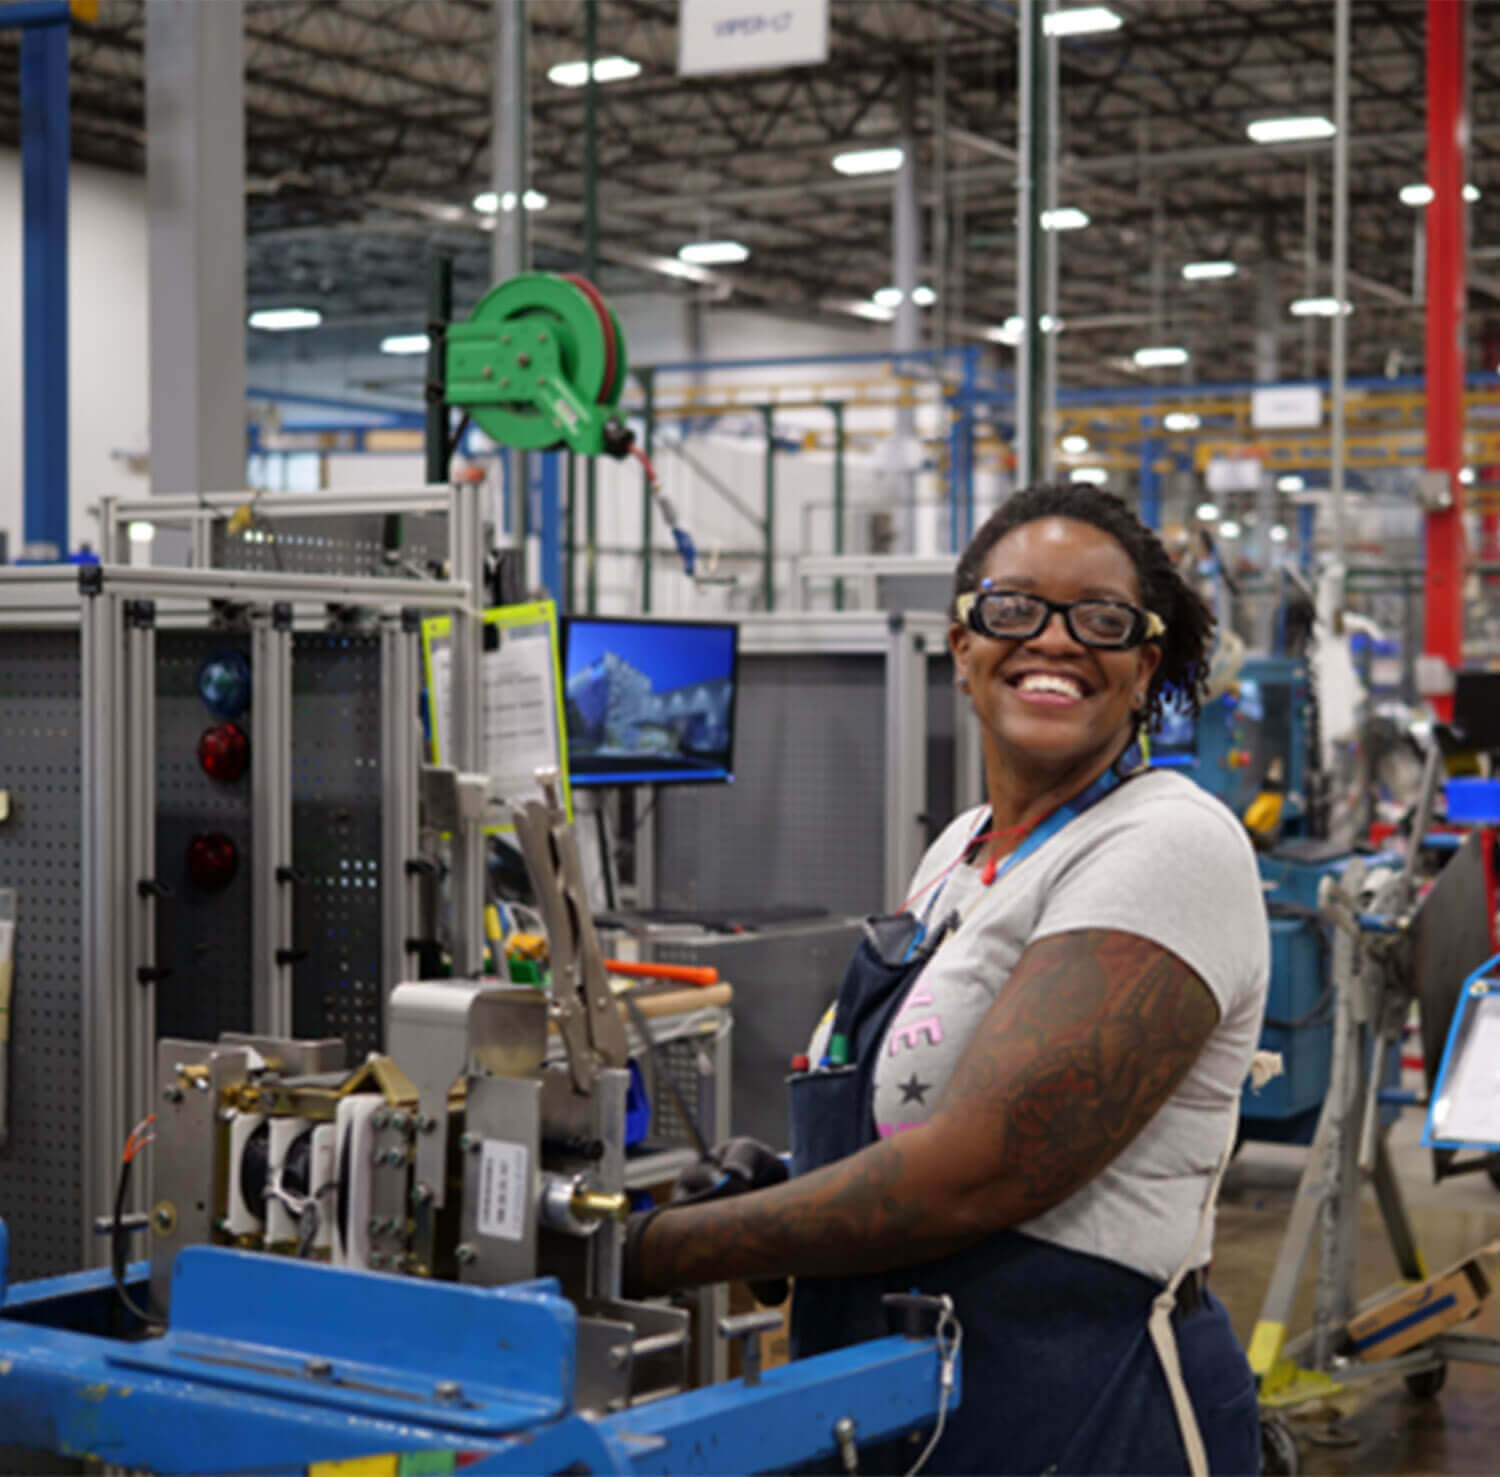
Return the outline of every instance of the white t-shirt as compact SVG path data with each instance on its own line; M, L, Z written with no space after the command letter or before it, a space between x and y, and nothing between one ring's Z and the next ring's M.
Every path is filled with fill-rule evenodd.
M1213 1171L1225 1146L1260 1031L1269 976L1269 930L1254 852L1239 822L1225 806L1180 774L1162 769L1134 777L1111 792L984 888L979 869L961 864L950 873L932 915L934 921L957 909L967 916L911 987L881 1046L875 1073L874 1120L883 1137L920 1124L933 1113L975 1026L998 994L1025 948L1036 939L1080 929L1114 929L1149 939L1173 953L1202 979L1219 1004L1220 1020L1186 1078L1139 1135L1098 1176L1050 1211L1018 1228L1040 1239L1110 1259L1165 1282L1188 1254ZM910 887L913 895L960 857L987 814L982 806L957 818L928 850Z

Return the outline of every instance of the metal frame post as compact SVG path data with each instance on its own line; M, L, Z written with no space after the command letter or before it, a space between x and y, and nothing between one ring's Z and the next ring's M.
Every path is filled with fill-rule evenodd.
M122 1019L134 981L125 978L120 879L125 875L125 831L122 801L124 756L121 676L124 648L119 599L102 592L84 594L80 616L82 868L83 882L80 1090L82 1127L81 1153L83 1215L81 1266L98 1265L105 1249L92 1232L92 1215L106 1212L113 1200L116 1160L128 1126Z
M775 609L775 462L774 406L764 405L760 407L765 433L764 504L764 528L765 550L763 574L763 609L768 612Z
M252 883L251 890L252 944L251 988L252 1028L257 1034L290 1037L293 1022L291 960L292 938L291 606L274 604L253 611L251 641L254 696L251 718Z
M417 928L419 878L408 870L408 862L418 856L418 782L421 760L418 720L419 660L417 644L419 627L418 612L383 616L380 627L381 658L380 751L382 800L382 862L381 866L382 952L381 1040L385 1039L385 1003L392 988L409 977L408 965Z
M598 47L598 0L585 0L584 13L586 75L584 94L583 182L584 186L584 275L591 283L596 281L598 273L598 235L597 169L598 137L597 108L598 86L595 75ZM589 457L585 467L585 508L587 547L585 578L587 611L592 614L597 608L599 551L598 546L597 467L595 458Z
M1161 527L1161 513L1160 480L1156 467L1157 460L1163 453L1163 444L1158 438L1145 437L1141 445L1139 476L1140 498L1140 517L1147 527L1158 531Z
M926 724L925 641L898 612L889 616L886 661L886 738L885 887L887 904L896 909L927 845L923 825L926 789Z
M452 260L444 255L433 259L430 270L427 332L429 341L425 390L426 410L424 434L425 479L428 484L447 483L450 460L449 451L449 409L446 402L446 329L452 314Z
M641 577L642 611L647 614L652 610L653 538L653 502L649 473L642 467L642 506ZM643 389L643 431L644 453L649 463L654 458L654 404L655 382L654 370L647 368L636 373Z
M122 880L125 885L128 1061L126 1082L128 1115L136 1122L154 1110L156 1019L156 649L153 601L133 601L126 604L124 701L127 715L125 733L125 825L127 864ZM137 1196L145 1196L145 1181L136 1184Z
M846 438L843 402L833 402L828 405L834 419L833 446L833 554L843 555L845 542L846 452ZM842 578L835 578L833 590L834 609L844 610L844 584Z
M1335 0L1334 76L1335 124L1332 197L1333 215L1331 278L1336 311L1332 319L1330 385L1330 477L1335 559L1342 565L1345 554L1345 448L1347 349L1348 196L1350 31L1350 0Z
M483 770L484 764L482 720L483 590L484 541L478 486L454 485L450 527L450 560L454 574L467 583L470 593L469 607L455 616L452 623L452 680L450 686L450 764L461 774ZM485 893L485 839L482 822L463 823L452 841L452 934L450 946L454 978L473 978L480 974L484 957L483 916Z
M532 469L533 484L539 507L538 523L540 538L540 582L562 610L564 593L561 536L560 484L561 478L561 453L550 452L528 459Z
M61 0L54 4L18 5L0 9L0 26L19 26L23 239L23 406L24 486L22 554L28 545L52 545L52 559L65 559L69 551L68 265L68 188L70 155L69 6Z
M1426 400L1427 469L1446 480L1446 507L1432 507L1426 515L1424 653L1455 669L1462 660L1463 624L1462 590L1464 551L1461 471L1463 455L1466 265L1466 231L1462 190L1465 182L1468 121L1466 50L1466 7L1443 0L1428 0L1427 107L1427 170L1433 196L1427 207ZM1440 720L1451 718L1452 699L1450 694L1432 699Z
M1023 329L1017 350L1016 485L1023 487L1036 482L1039 464L1043 355L1038 343L1043 244L1038 200L1041 165L1045 150L1045 118L1042 7L1044 0L1019 0L1019 135L1017 197L1017 266L1018 312Z

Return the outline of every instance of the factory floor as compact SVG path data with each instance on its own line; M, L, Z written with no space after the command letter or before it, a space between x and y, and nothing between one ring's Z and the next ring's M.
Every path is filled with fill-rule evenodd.
M1500 1470L1500 1368L1450 1363L1442 1393L1427 1401L1411 1397L1400 1379L1339 1398L1338 1408L1309 1409L1288 1418L1298 1436L1303 1472L1348 1477L1381 1474L1493 1474ZM1211 1286L1227 1307L1241 1340L1247 1342L1256 1323L1306 1156L1305 1149L1247 1142L1227 1173L1221 1199ZM1390 1146L1418 1242L1430 1270L1440 1271L1500 1234L1500 1192L1483 1173L1432 1183L1431 1152L1420 1148L1421 1113L1406 1113L1391 1131ZM1357 1295L1363 1299L1400 1279L1371 1190L1365 1189L1362 1205ZM1289 1330L1293 1336L1310 1326L1316 1253L1314 1249ZM1500 1337L1500 1291L1496 1292L1464 1330Z

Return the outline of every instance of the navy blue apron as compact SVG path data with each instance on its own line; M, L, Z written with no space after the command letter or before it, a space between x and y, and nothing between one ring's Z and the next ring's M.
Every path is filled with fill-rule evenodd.
M878 1275L797 1278L791 1318L791 1348L797 1359L886 1334L881 1298L888 1292L915 1290L952 1296L963 1330L963 1396L925 1470L934 1473L1161 1474L1187 1472L1188 1464L1165 1376L1146 1329L1159 1283L1122 1265L1008 1230L964 1250L925 1264ZM933 924L931 902L923 918L909 913L870 919L840 988L831 1031L848 1042L848 1063L789 1077L792 1174L804 1174L874 1143L874 1069L880 1046L909 989L958 920L951 912ZM1184 1374L1214 1475L1259 1472L1259 1420L1253 1378L1221 1304L1207 1292L1196 1312L1173 1319ZM1111 772L1036 829L1005 862L1008 869L1119 782ZM861 1454L861 1470L900 1472L910 1466L921 1446L893 1443Z

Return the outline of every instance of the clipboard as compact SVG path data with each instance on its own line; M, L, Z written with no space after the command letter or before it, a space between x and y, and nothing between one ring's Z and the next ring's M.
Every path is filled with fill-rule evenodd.
M1488 1153L1500 1152L1500 955L1495 956L1466 978L1452 1019L1421 1140L1424 1147L1452 1151L1472 1149Z
M573 813L567 758L564 694L555 604L545 601L487 609L482 616L487 629L481 661L483 765L491 780L490 806L508 817L510 803L538 797L534 770L548 766L558 770L564 810L571 822ZM442 764L450 712L452 617L443 615L421 623L432 763ZM484 826L486 834L508 833L514 828L508 819Z

